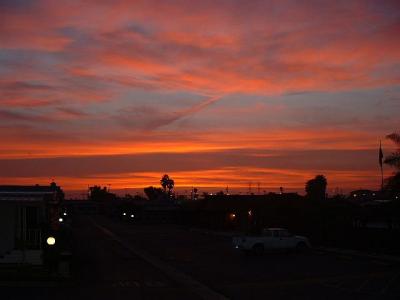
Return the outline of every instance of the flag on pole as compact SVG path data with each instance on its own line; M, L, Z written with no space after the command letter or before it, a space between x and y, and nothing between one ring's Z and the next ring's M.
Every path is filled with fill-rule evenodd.
M382 168L383 160L383 153L381 144L381 140L380 142L379 153L379 163Z

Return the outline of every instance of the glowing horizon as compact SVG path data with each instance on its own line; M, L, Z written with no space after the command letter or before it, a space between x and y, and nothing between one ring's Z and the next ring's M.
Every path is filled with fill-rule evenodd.
M121 189L157 185L162 174L167 173L175 180L178 188L194 186L247 189L249 181L273 191L281 186L303 192L305 181L320 173L327 176L329 189L379 188L378 146L381 138L385 154L391 151L392 144L384 139L385 135L400 129L398 114L400 107L400 7L398 1L334 1L327 1L312 5L296 1L165 1L111 1L2 1L0 5L0 136L3 142L0 148L0 184L48 184L52 178L67 190L85 190L88 184L108 185ZM387 166L385 174L392 172Z

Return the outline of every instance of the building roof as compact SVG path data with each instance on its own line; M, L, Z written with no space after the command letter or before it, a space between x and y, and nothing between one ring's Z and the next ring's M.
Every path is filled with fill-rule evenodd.
M0 185L0 193L52 193L56 191L59 187L55 185L44 186L36 185L31 186L15 185Z
M32 186L12 185L0 185L0 201L41 201L45 199L50 197L55 194L62 192L59 186L53 183L48 186L44 186L36 185Z

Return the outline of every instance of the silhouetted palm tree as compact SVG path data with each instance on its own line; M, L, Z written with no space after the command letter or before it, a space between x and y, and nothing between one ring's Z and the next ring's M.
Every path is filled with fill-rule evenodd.
M325 176L321 175L317 175L315 178L310 180L306 182L305 190L308 198L316 200L321 200L325 199L327 183L327 180Z
M164 191L166 191L170 178L169 177L166 173L165 176L164 174L160 181L161 186L163 187Z
M385 137L393 141L398 147L395 152L391 153L390 155L386 157L384 162L389 165L394 167L400 170L400 134L398 133L393 133L388 135Z
M174 181L173 179L169 177L170 176L166 174L161 178L160 183L166 193L167 188L168 190L168 194L171 194L171 192L174 187Z
M393 133L388 135L385 137L391 140L397 145L398 149L397 149L392 153L386 157L384 162L389 165L393 167L398 170L392 176L388 177L385 181L385 186L384 188L392 194L395 195L399 193L400 191L400 134L398 133Z
M174 180L171 178L169 178L167 185L169 195L170 193L171 195L171 192L174 187Z

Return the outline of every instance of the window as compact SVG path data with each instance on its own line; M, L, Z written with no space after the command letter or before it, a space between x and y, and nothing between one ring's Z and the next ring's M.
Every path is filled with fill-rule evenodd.
M292 235L286 230L281 230L280 232L279 230L280 237L289 237Z
M270 237L272 237L272 231L267 229L264 229L263 232L263 236Z

